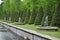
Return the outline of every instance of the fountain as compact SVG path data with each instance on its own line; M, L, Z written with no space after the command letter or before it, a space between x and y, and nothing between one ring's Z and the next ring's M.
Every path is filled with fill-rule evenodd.
M18 21L20 24L21 20L21 19L20 16Z
M48 26L48 16L45 17L44 26Z
M18 20L19 21L15 23L17 24L21 24L21 18L19 16Z
M38 26L37 29L44 30L56 31L58 30L58 27L54 27L48 26L48 16L45 17L44 26L42 27Z

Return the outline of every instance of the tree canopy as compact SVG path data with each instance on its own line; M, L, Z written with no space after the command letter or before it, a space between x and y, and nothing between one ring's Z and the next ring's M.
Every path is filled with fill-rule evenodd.
M22 2L21 0L3 0L4 2L2 5L0 5L0 18L4 19L3 18L6 18L6 22L8 20L9 21L9 19L11 19L11 21L13 21L13 22L18 22L19 18L21 18L21 22L25 23L25 24L36 24L36 25L44 25L45 18L48 15L49 18L48 18L48 24L49 26L55 25L56 26L56 25L59 25L60 26L60 24L58 20L59 20L59 17L60 17L60 11L59 8L60 6L57 8L58 3L60 3L60 0L38 0L36 1L36 0L23 0ZM56 22L54 23L54 21ZM55 23L57 24L55 25ZM57 19L58 18L58 20ZM56 18L56 19L55 18ZM58 22L57 21L58 21Z

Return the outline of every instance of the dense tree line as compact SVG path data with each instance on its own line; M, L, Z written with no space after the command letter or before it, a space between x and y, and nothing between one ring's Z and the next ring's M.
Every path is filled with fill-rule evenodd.
M24 1L18 0L2 0L5 2L1 5L0 6L0 18L4 19L5 21L18 22L19 22L19 17L20 19L20 20L22 23L29 24L41 25L44 26L44 24L46 16L48 16L48 26L60 26L60 18L59 20L60 14L60 9L59 11L60 7L60 0L36 0L38 1L34 0L22 0Z

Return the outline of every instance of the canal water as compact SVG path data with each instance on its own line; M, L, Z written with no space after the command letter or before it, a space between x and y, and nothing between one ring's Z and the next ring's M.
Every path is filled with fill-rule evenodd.
M19 36L16 36L15 34L11 32L7 29L1 25L0 26L0 40L23 40L25 39Z

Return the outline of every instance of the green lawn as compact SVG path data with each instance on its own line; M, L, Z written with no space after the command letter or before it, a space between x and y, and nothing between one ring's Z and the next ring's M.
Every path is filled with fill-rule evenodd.
M40 30L39 30L35 27L37 26L33 24L31 25L28 24L24 25L15 25L14 23L10 23L8 24L12 24L18 27L30 30L33 30L39 33L45 34L51 36L55 37L60 38L60 29L57 31L52 32L54 31L48 31L44 30L46 31Z
M31 25L25 24L27 25L14 25L18 27L19 27L30 30L33 30L39 33L45 34L51 36L55 37L60 38L60 29L57 31L52 32L54 31L45 31L39 30L35 27L37 26L33 24Z

